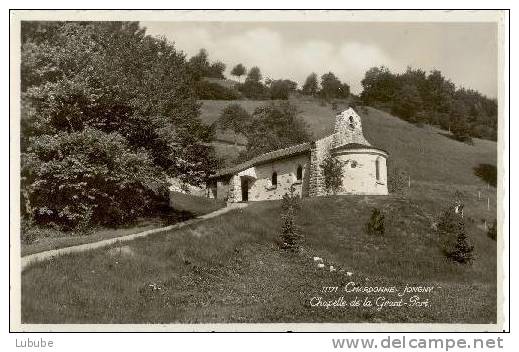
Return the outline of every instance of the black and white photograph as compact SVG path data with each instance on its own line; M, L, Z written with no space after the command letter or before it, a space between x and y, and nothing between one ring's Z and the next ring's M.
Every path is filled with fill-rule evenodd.
M472 11L257 11L235 10L191 11L13 11L11 16L10 217L10 329L18 331L300 331L422 329L449 331L503 331L504 315L503 257L509 257L504 248L504 183L503 152L509 136L503 133L504 116L504 10Z

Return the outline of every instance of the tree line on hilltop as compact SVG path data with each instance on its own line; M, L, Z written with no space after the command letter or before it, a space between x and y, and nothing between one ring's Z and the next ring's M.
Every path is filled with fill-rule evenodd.
M434 70L428 73L422 70L409 68L403 74L394 74L384 67L374 67L367 71L361 83L363 90L360 96L363 104L390 110L393 114L412 123L438 125L443 129L452 132L453 136L459 140L470 142L472 137L483 138L493 140L497 140L497 100L488 98L474 90L456 87L450 80L446 79L440 71Z
M298 92L310 96L320 97L327 100L334 99L348 98L350 91L348 84L341 82L334 73L329 72L322 75L319 82L317 74L313 73L307 78L303 87L299 91L297 82L287 79L278 79L264 78L259 67L255 66L248 69L240 62L231 69L230 74L239 80L227 85L211 80L225 80L224 72L227 66L220 61L210 62L206 49L201 49L198 53L189 60L188 64L192 72L198 98L202 100L237 100L241 99L260 100L287 100L291 94ZM245 77L242 83L242 76Z

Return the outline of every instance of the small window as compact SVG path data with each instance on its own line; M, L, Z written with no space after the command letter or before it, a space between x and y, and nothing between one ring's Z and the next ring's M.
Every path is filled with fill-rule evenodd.
M378 157L375 162L376 172L376 180L379 181L380 181L380 161Z
M303 180L302 179L303 173L303 169L301 165L299 165L296 172L296 179L299 181Z
M358 164L357 165L357 161L353 160L352 162L351 160L351 168L356 168Z
M274 171L271 178L271 182L272 186L277 186L277 173L275 172Z
M352 129L354 129L354 120L352 116L349 116L349 127Z

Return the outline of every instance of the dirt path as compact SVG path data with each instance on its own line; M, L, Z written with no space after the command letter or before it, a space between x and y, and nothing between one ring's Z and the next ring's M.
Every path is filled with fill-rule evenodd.
M232 205L222 208L210 213L182 222L172 225L128 235L113 238L90 243L50 250L21 257L21 269L22 271L32 264L38 262L46 260L63 255L82 252L98 248L106 247L117 243L121 243L131 241L135 239L142 238L154 234L162 233L170 230L179 229L187 225L193 224L212 218L216 217L235 209L247 207L247 203L233 203Z

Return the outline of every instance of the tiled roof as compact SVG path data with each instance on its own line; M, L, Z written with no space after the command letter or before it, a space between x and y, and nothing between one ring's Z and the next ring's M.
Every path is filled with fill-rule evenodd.
M370 145L368 145L357 143L350 143L342 145L341 145L331 149L334 150L345 150L364 149L370 149L380 151L386 153L384 154L389 154L388 152L382 149L374 147Z
M213 175L212 174L211 178L234 174L249 168L256 165L279 159L285 157L303 153L311 150L312 143L308 142L277 150L260 155L252 159L245 162L232 167L219 170Z

